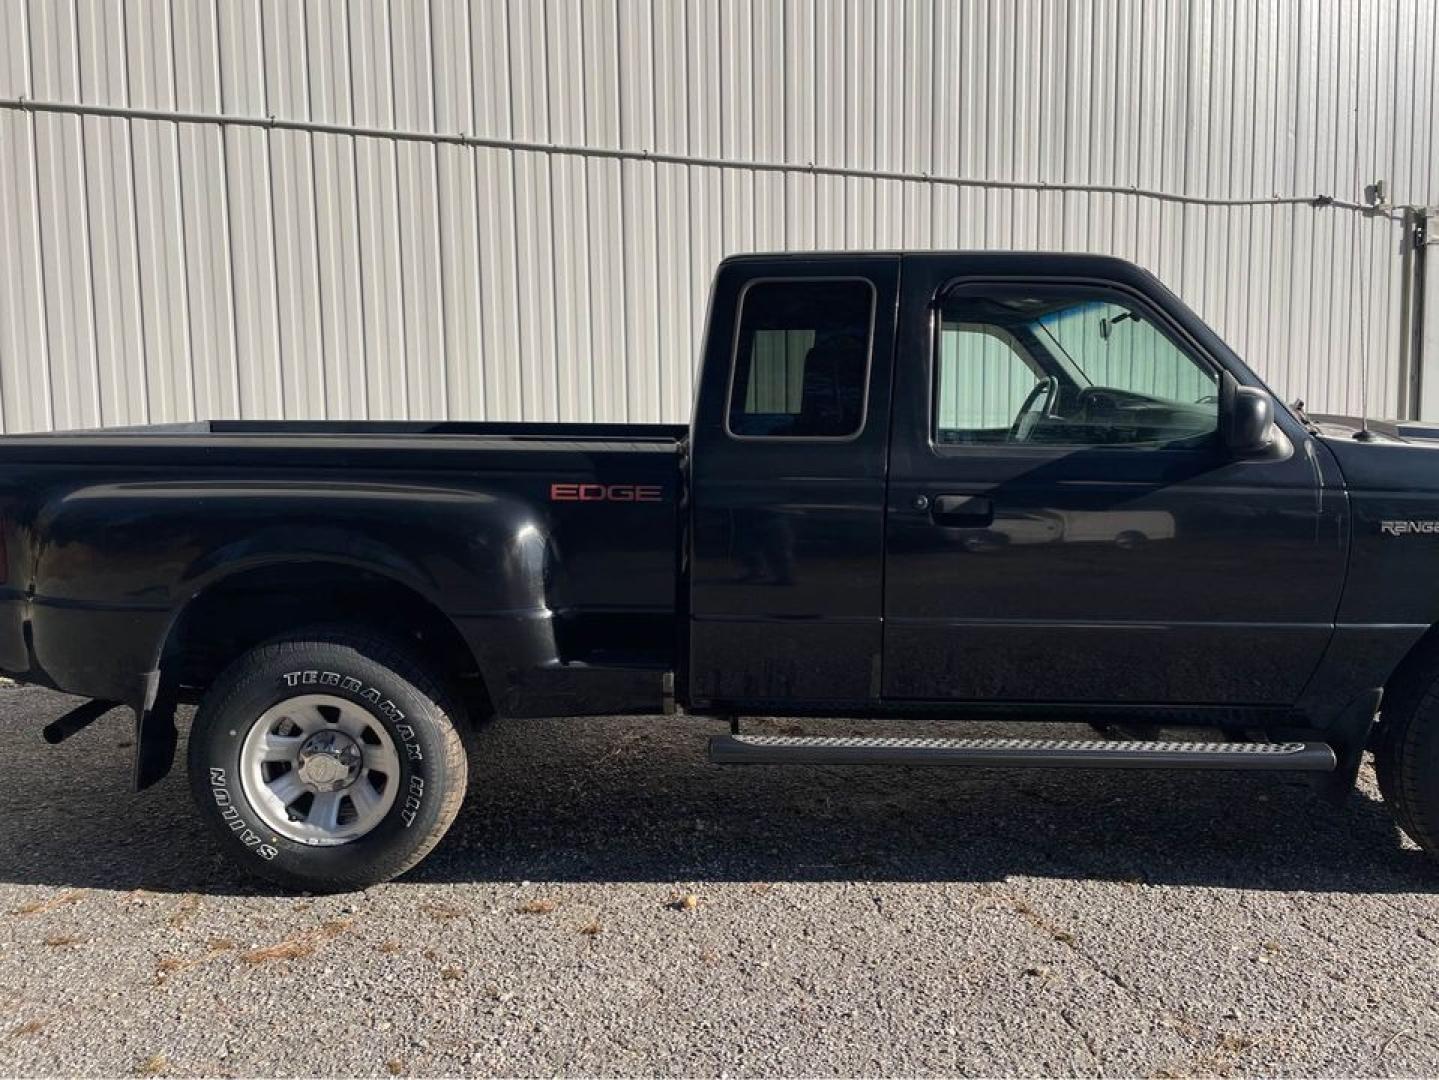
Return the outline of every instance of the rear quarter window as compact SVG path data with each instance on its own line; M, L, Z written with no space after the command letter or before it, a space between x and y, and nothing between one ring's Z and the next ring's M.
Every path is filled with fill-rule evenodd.
M875 299L873 284L860 278L752 282L741 295L727 414L727 431L736 438L843 439L855 436L864 428Z

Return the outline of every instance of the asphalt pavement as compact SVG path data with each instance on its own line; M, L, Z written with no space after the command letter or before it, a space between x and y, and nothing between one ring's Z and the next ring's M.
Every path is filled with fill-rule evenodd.
M0 1075L1138 1075L1439 1075L1439 869L1396 832L1365 767L1359 792L1340 808L1325 803L1302 778L1280 775L711 767L702 753L712 722L666 717L499 723L483 732L468 806L445 844L405 879L358 894L316 898L280 894L232 869L198 821L179 771L149 792L130 793L130 716L118 711L56 748L43 744L39 729L75 702L38 689L3 688L0 704ZM860 732L855 721L805 722L810 733Z

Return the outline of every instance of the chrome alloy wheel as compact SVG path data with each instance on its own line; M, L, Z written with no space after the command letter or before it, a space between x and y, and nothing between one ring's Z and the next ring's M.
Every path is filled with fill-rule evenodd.
M376 716L354 702L325 693L291 697L266 710L252 726L241 748L239 773L244 794L261 820L278 835L297 842L317 846L331 846L353 841L369 833L383 820L395 802L400 780L400 758L392 737Z

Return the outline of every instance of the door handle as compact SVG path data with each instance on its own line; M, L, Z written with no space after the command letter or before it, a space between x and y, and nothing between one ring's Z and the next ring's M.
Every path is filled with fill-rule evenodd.
M933 499L931 505L931 517L936 524L952 527L985 527L993 523L994 511L992 499L982 496L956 495L940 495Z

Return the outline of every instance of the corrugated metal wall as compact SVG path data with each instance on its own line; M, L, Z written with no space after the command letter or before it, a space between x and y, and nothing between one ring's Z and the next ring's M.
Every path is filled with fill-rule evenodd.
M1388 217L1306 206L1200 207L1122 194L1015 190L807 172L808 165L1029 183L1133 186L1204 198L1331 194L1356 201L1356 142L1361 182L1384 179L1394 203L1439 203L1439 21L1433 1L973 2L842 0L443 0L381 3L308 0L0 0L0 98L289 120L796 166L782 171L156 119L0 109L0 418L6 431L217 417L449 417L673 420L686 418L708 275L721 255L741 250L908 246L1085 249L1118 253L1151 268L1183 295L1283 393L1327 410L1359 409L1359 361L1367 356L1369 409L1392 415L1400 405L1400 227Z

